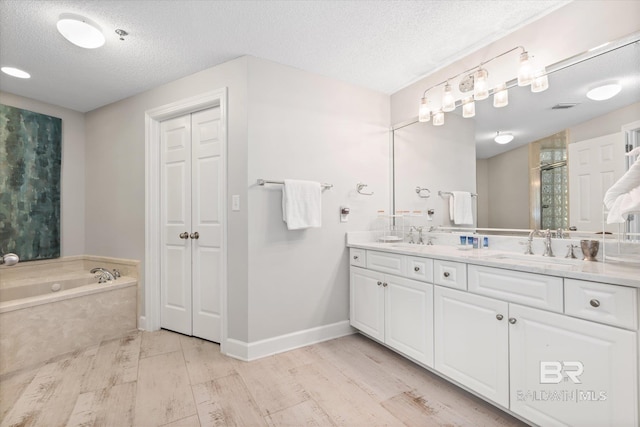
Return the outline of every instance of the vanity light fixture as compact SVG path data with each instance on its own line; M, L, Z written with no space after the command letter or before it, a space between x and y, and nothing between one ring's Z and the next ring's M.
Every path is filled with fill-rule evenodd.
M586 96L592 100L598 101L602 101L607 100L617 95L622 89L620 84L616 83L610 83L593 88L587 92Z
M420 122L427 122L430 120L431 112L429 109L427 97L423 97L421 101L420 107L419 110L419 118L418 118Z
M470 118L475 116L475 104L474 99L473 97L469 97L464 100L462 106L463 117L466 118Z
M506 144L512 141L514 138L513 134L506 132L508 133L501 133L499 130L494 138L494 141L499 144Z
M455 110L455 101L450 84L447 82L444 88L442 103L442 112L449 112Z
M100 47L105 43L106 39L99 26L90 20L84 17L78 15L65 13L61 15L57 24L57 29L67 40L75 45L83 48L92 49Z
M435 112L433 116L433 125L436 126L440 126L444 124L444 113L442 110L438 110L440 111Z
M496 108L500 108L508 105L508 93L507 88L505 83L499 85L494 89L493 98L493 106Z
M463 117L473 117L475 113L475 104L468 102L469 92L473 90L473 100L478 101L488 98L490 94L494 94L493 106L499 108L508 105L508 89L506 84L499 84L493 91L489 91L488 71L484 65L498 58L520 49L519 66L517 74L519 86L531 85L531 92L540 92L546 90L549 86L548 76L545 67L539 66L532 55L531 57L523 46L517 46L475 66L426 89L420 102L418 120L422 122L429 121L433 116L433 125L440 125L444 123L444 112L453 111L456 107L456 102L451 86L451 81L463 76L459 82L459 90L464 96L464 100L459 103L463 109ZM427 92L444 84L441 106L437 113L427 106Z
M20 69L12 67L2 67L0 70L1 71L6 74L11 76L14 77L22 79L28 79L32 76L28 73Z

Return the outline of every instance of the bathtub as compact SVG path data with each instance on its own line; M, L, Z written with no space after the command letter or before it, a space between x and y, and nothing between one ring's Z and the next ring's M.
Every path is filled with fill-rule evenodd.
M53 260L24 262L10 267L0 266L0 375L36 365L60 355L97 344L104 340L122 336L137 328L137 301L139 262L105 257L78 256L61 258ZM117 268L123 276L116 280L101 284L89 271L93 267Z

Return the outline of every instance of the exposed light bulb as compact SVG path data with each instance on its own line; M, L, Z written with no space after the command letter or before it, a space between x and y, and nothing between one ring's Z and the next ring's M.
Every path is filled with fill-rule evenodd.
M532 66L528 54L526 51L520 54L520 63L518 73L518 86L524 86L529 85L532 81Z
M105 43L106 39L99 26L88 19L78 15L70 14L62 14L57 24L58 31L70 42L80 47L90 49L101 47Z
M512 141L514 138L513 134L509 133L501 133L498 131L496 137L495 135L494 141L499 144L506 144Z
M618 94L622 89L620 84L615 83L613 84L608 84L596 87L588 91L586 95L589 99L597 101L603 101L611 98Z
M493 100L493 107L500 108L508 105L508 91L505 83L499 85L494 89Z
M470 118L475 116L475 103L473 97L469 97L464 100L462 108L464 118Z
M531 91L535 93L541 92L549 88L548 76L546 72L546 68L542 67L535 71L534 74L533 79L531 83Z
M27 79L31 77L30 74L20 69L12 67L3 67L1 68L0 69L1 71L6 74L14 77L23 79Z
M419 108L419 113L418 118L419 122L428 122L430 119L431 113L428 106L428 101L426 97L422 97L420 105Z
M481 68L475 73L474 80L474 100L481 100L485 99L489 96L488 83L488 73L486 69Z
M433 125L436 126L440 126L444 124L444 112L441 110L437 111L439 112L434 113L433 118Z
M445 86L443 95L442 104L442 111L447 112L453 111L455 108L455 101L450 84L447 82Z

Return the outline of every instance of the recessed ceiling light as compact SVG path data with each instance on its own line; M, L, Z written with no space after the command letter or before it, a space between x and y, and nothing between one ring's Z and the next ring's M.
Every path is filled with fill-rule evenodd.
M91 49L100 47L104 44L106 39L99 26L87 18L78 15L70 14L62 14L57 24L57 29L67 40L76 45L83 48Z
M28 73L24 71L17 68L11 67L2 67L0 70L6 74L15 77L23 79L27 79L31 77L32 76Z
M587 92L586 96L590 99L597 101L601 101L609 99L613 97L618 94L621 90L621 86L616 83L614 84L608 84L593 88Z
M506 144L512 141L514 138L513 134L509 133L502 133L498 131L496 137L495 135L494 141L499 144Z

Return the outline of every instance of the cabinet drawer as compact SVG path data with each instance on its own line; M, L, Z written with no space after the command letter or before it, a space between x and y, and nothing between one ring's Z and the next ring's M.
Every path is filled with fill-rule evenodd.
M466 264L462 263L438 260L434 260L434 282L435 284L463 290L467 290L467 277Z
M431 259L415 257L407 257L407 277L412 279L426 282L433 283L433 260Z
M406 257L402 255L390 253L371 251L367 251L366 262L367 268L378 271L404 276L405 274L405 265Z
M361 267L366 267L366 250L362 249L352 248L350 250L350 265Z
M497 298L502 300L545 309L561 313L563 309L563 283L562 278L556 277L474 265L468 265L469 278L468 283L470 292Z
M626 287L572 279L565 279L564 287L565 303L565 313L572 316L634 330L637 328L637 289Z

